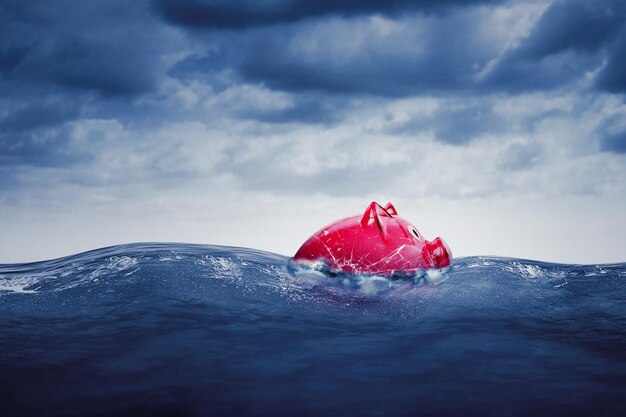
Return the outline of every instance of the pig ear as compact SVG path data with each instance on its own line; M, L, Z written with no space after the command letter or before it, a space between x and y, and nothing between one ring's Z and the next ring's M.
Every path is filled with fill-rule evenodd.
M390 215L396 215L398 214L397 211L391 202L389 202L384 208L386 212Z
M377 226L380 232L384 234L385 232L383 223L380 221L379 214L386 215L384 216L390 217L390 216L385 209L381 207L378 203L372 202L365 211L362 218L360 223L364 227L368 226L372 218Z

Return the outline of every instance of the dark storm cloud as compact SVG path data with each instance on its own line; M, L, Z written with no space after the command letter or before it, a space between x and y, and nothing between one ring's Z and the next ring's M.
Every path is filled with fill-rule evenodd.
M492 73L487 76L482 84L480 90L489 92L494 91L502 91L512 93L520 93L531 91L553 90L562 87L574 84L588 73L601 64L600 57L588 55L582 56L571 50L567 50L557 54L548 55L540 59L527 59L513 53L503 59Z
M184 26L237 30L200 32L191 32L200 39L210 39L213 48L209 54L180 66L195 67L196 75L203 69L215 72L219 67L233 69L246 82L263 83L275 89L299 93L307 91L399 97L420 94L476 93L540 91L572 85L608 62L598 77L597 87L612 92L622 92L626 83L624 73L626 5L618 0L595 2L588 0L557 1L550 5L526 37L511 45L502 54L505 42L500 41L510 33L493 33L485 38L483 29L490 26L488 7L476 8L477 2L307 2L303 1L237 2L186 1L181 3L162 0L155 3L157 9L167 20ZM422 15L406 12L457 5L446 14ZM389 32L367 18L387 16L385 24L398 25ZM502 7L511 8L515 3L505 3Z
M15 47L13 48L8 48L5 50L0 50L0 74L8 74L23 60L26 55L28 51L26 48L19 48Z
M232 48L225 48L218 51L213 51L209 54L200 56L196 55L192 55L175 63L168 71L169 75L177 79L190 80L200 80L210 82L213 86L215 82L213 75L217 72L228 69L232 63L234 56ZM226 85L218 85L218 91L228 86Z
M0 131L10 134L28 131L38 128L53 126L74 118L77 114L77 109L63 102L53 101L46 103L33 103L20 108L15 109L4 117L0 119Z
M92 91L107 96L131 96L154 89L163 64L159 60L161 52L167 52L167 42L159 44L164 38L150 21L150 17L140 6L117 1L109 2L83 2L69 1L47 2L25 2L9 1L2 5L3 17L0 22L4 27L0 44L0 70L8 74L7 79L15 83L40 84L44 88L54 85L64 88Z
M273 123L289 123L293 122L315 124L329 124L337 121L343 113L339 107L339 102L332 100L327 100L314 96L296 97L294 104L285 109L269 111L248 111L240 112L239 116L264 122Z
M174 52L181 45L174 42L151 13L183 27L227 28L235 31L213 31L207 36L192 30L190 38L208 44L206 53L178 62L168 73L174 77L187 75L197 79L217 71L229 70L241 77L234 82L262 83L272 88L299 93L305 91L351 94L369 94L391 97L438 93L543 90L571 84L606 61L606 66L598 75L598 87L613 92L622 92L626 86L624 66L624 37L625 5L619 0L598 2L578 0L554 2L519 46L511 47L484 78L477 77L481 69L499 53L488 40L476 36L486 25L484 10L494 6L510 7L515 4L492 0L463 1L355 0L318 1L300 0L236 1L210 0L155 0L147 2L79 2L68 0L56 2L26 2L7 0L1 5L0 76L14 83L39 84L43 87L93 92L104 97L133 97L155 91L170 65L164 62L163 55ZM417 32L408 23L393 35L382 35L358 20L373 16L387 16L390 22L399 23L416 16L416 12L445 10L449 13L423 15ZM364 34L368 37L356 50L342 51L341 46ZM307 50L292 43L296 39L318 42L318 50ZM215 78L209 78L212 88L223 88ZM488 6L478 14L476 5ZM323 26L315 31L314 22ZM335 20L324 28L323 23Z
M0 89L6 94L0 98L0 164L7 165L55 166L73 160L64 126L69 122L82 116L85 103L89 100L85 96L68 93L60 93L33 88L21 83L13 84L0 81Z
M626 154L626 119L623 112L618 112L605 119L599 129L600 143L600 150L605 151L621 154Z
M422 27L413 27L411 22L372 19L367 17L348 20L334 18L279 27L253 29L233 35L210 34L210 38L216 40L218 47L203 58L190 58L188 63L182 62L176 65L190 73L200 73L203 67L208 72L217 70L225 65L235 70L243 82L262 83L272 88L299 94L313 92L354 95L365 94L394 97L471 88L476 65L486 63L493 53L471 34L473 21L470 15L458 14L441 23L435 18L425 20ZM383 35L386 25L391 26L390 33ZM434 40L429 41L426 35Z
M67 36L50 40L33 50L24 60L20 67L21 75L33 83L45 81L64 87L72 89L92 91L107 96L131 96L150 91L156 87L157 75L150 66L156 63L154 57L137 50L137 45L118 44Z
M0 165L13 167L12 170L21 165L36 167L67 166L84 159L84 155L78 153L72 149L68 132L68 123L81 117L86 100L85 96L63 93L52 93L42 94L41 90L24 88L22 96L18 96L15 90L7 88L8 96L0 97ZM7 175L13 175L10 171Z
M610 53L608 62L601 72L598 77L598 86L604 90L613 93L626 93L626 24L621 31L619 40L612 45L609 51Z
M624 7L622 0L604 1L578 0L557 0L543 15L529 37L520 48L519 54L534 59L539 59L568 50L572 50L580 52L594 52L601 48L614 38L619 29L623 25Z
M518 47L507 51L495 68L488 76L484 83L487 88L509 91L545 90L565 86L575 82L585 76L587 72L598 69L603 63L604 59L608 59L608 64L598 77L598 88L609 90L619 90L623 79L621 70L623 49L617 46L623 42L626 19L626 4L620 0L595 1L587 0L557 0L546 10L529 35Z
M465 77L467 73L460 68L432 59L425 59L408 55L387 59L383 50L366 52L348 62L338 63L320 56L315 57L316 64L310 65L301 61L299 56L285 51L284 45L276 44L266 44L263 49L251 48L250 53L245 56L239 70L246 79L252 82L263 82L276 89L298 92L317 91L346 94L368 94L389 97L400 97L420 93L430 93L452 89L463 89L466 85ZM275 59L267 60L262 51L268 51ZM455 60L456 56L442 57L442 61Z
M66 167L81 160L84 160L84 156L71 152L68 145L69 140L64 128L45 128L33 129L27 132L0 132L0 165L6 167L24 165L42 167L57 167L62 166Z
M621 42L625 8L620 1L558 1L552 4L519 46L511 47L485 77L479 78L479 72L501 52L493 40L478 34L489 27L488 15L493 7L511 8L514 4L501 1L450 1L366 0L308 1L300 0L236 1L201 0L129 2L81 2L66 0L55 2L27 2L10 0L3 2L0 20L0 79L13 85L39 86L43 95L60 92L88 92L97 95L93 103L99 105L109 98L130 99L155 92L166 75L187 82L201 80L217 93L237 83L250 83L295 93L294 106L272 112L240 111L241 117L270 122L296 121L317 122L329 117L328 109L335 110L334 97L366 94L387 97L401 97L419 94L482 94L501 91L516 92L548 89L571 85L606 60L607 64L598 77L598 86L613 93L622 91L626 83L623 76L624 49ZM201 45L194 56L165 59L166 54L174 55L183 45L159 18L183 27L215 29L207 32L190 30L188 39ZM226 72L234 75L226 81L218 75ZM442 10L447 13L418 13Z
M307 18L331 15L353 16L368 14L376 14L395 15L411 11L437 11L454 6L466 6L472 3L499 3L499 0L377 0L263 0L259 1L197 0L153 0L154 8L167 20L173 23L193 27L207 27L237 29L254 26L270 25L297 21Z
M453 108L442 110L437 116L434 122L436 137L440 140L448 143L459 144L465 143L475 137L486 132L505 131L504 121L495 115L492 108L480 104L472 106L466 106L457 109Z
M622 154L626 154L626 131L620 131L622 132L609 133L602 137L601 142L601 150L608 151Z
M67 123L85 117L132 117L132 99L157 90L168 66L163 57L168 54L180 52L180 47L171 36L171 30L152 17L146 4L142 2L107 1L85 2L70 0L25 2L16 0L4 0L0 5L0 161L3 166L49 166L70 165L83 158L72 146L68 138Z
M494 103L488 100L481 101L473 100L458 101L450 100L433 112L398 124L392 124L387 130L392 134L414 135L419 132L432 130L437 140L454 145L463 145L485 133L504 132L509 128L503 118L494 113Z
M428 117L409 121L384 133L433 132L437 140L462 146L484 133L509 131L486 98L504 91L513 95L531 90L547 90L566 87L576 90L578 81L598 70L596 88L613 93L626 92L626 7L622 1L555 1L529 31L529 36L507 43L506 25L516 23L517 2L481 0L412 1L354 0L319 1L287 0L239 1L213 0L79 1L75 0L41 1L4 0L0 5L0 155L3 164L45 166L73 162L67 126L82 119L107 119L141 128L182 120L208 124L251 120L269 124L331 124L341 122L363 96L378 96L382 103L401 97L433 95L439 99L475 97L473 105L443 107ZM621 153L621 135L604 135L603 149ZM520 166L529 158L518 152ZM529 9L543 5L530 2ZM241 91L228 96L228 90Z

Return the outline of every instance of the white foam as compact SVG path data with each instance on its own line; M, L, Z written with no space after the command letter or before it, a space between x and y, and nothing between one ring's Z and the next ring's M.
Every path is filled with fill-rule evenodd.
M12 277L11 276L4 278L0 279L0 291L12 292L17 293L25 293L29 294L38 292L35 289L26 289L37 285L41 281L42 277L38 276L24 276Z
M206 262L202 262L202 264L207 264L213 269L214 273L213 277L219 279L231 279L240 280L243 275L239 266L229 258L223 257L206 256Z

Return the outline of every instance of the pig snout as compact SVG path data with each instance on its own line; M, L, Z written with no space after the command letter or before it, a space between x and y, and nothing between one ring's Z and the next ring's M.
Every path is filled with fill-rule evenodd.
M431 241L427 241L426 244L435 268L443 268L449 266L452 255L450 250L447 244L439 237L438 237Z

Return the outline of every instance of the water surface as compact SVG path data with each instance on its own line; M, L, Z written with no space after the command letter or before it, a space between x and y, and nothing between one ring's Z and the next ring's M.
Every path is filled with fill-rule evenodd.
M167 244L132 244L101 249L50 261L26 264L0 265L0 416L218 416L307 416L311 415L410 416L480 415L487 416L626 416L626 264L602 265L567 265L488 257L456 258L447 272L400 280L358 276L330 277L318 272L290 267L288 257L250 249L201 245Z

